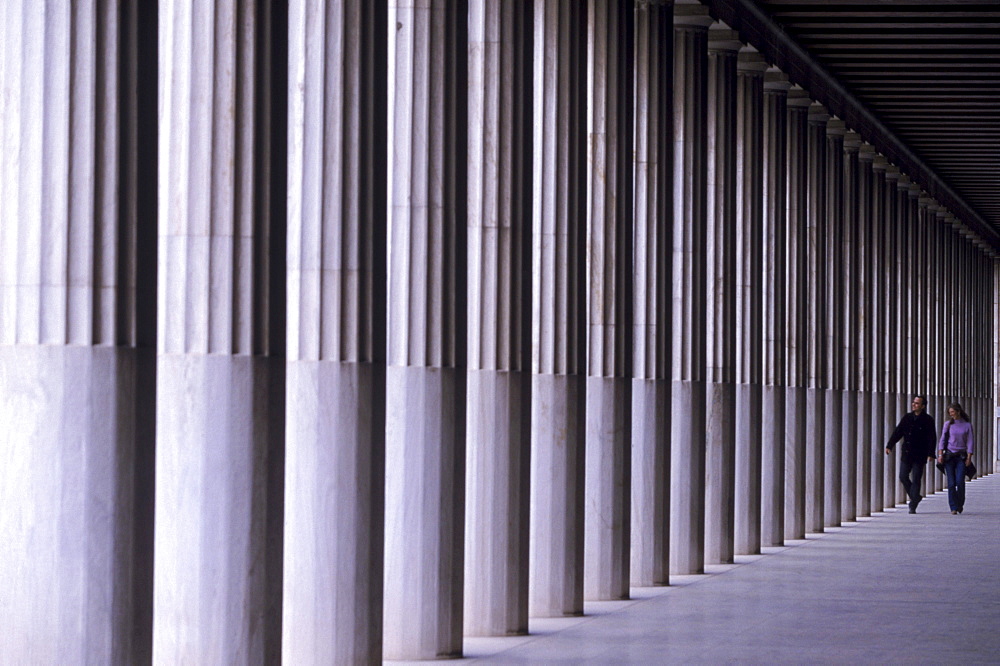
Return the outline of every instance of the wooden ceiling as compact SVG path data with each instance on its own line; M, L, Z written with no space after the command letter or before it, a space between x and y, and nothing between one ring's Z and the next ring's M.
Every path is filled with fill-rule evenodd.
M743 33L743 37L867 139L994 248L1000 249L1000 1L946 0L708 0L712 13ZM880 142L868 137L886 131L893 137ZM804 54L810 62L794 64Z

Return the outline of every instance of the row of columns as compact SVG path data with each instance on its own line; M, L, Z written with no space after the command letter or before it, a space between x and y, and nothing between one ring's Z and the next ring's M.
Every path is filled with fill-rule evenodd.
M293 0L283 5L160 2L158 12L110 2L64 8L22 1L5 4L2 65L4 168L0 194L0 403L13 425L0 434L9 461L0 472L0 585L11 594L0 610L0 661L351 662L460 656L463 635L526 634L528 618L582 614L584 599L627 599L630 586L657 585L896 505L902 493L882 446L914 393L926 394L939 427L947 404L958 399L975 420L981 474L993 472L990 365L995 347L995 257L951 214L855 133L696 2L435 0L421 5ZM932 466L924 493L943 487Z

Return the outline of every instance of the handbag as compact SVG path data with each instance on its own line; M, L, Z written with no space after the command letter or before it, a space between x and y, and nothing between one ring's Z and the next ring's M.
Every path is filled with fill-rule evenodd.
M971 460L967 460L965 468L965 475L970 482L975 477L977 472L976 468L974 464Z
M940 461L936 463L936 467L942 474L946 473L945 466L944 464L950 459L951 454L947 448L950 435L950 421L946 427L943 446L942 447L942 452Z

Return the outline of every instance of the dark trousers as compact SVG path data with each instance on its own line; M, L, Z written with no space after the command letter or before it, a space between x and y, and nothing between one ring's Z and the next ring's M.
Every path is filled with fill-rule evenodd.
M921 499L921 483L926 465L926 457L921 457L917 460L913 460L908 457L901 457L899 471L899 478L909 498L909 506L914 509Z

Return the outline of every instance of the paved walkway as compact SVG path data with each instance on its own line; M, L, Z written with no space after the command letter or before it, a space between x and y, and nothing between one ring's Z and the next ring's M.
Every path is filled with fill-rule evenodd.
M641 663L767 664L784 663L895 664L1000 664L1000 474L968 483L966 511L961 515L951 516L944 491L926 498L913 516L902 506L778 548L769 548L760 556L740 557L735 565L708 567L707 575L675 577L670 588L633 588L633 601L587 603L585 618L531 620L531 636L490 639L465 639L466 656L483 663Z

